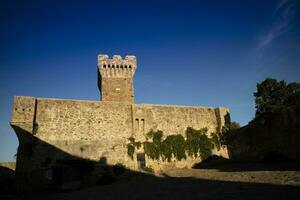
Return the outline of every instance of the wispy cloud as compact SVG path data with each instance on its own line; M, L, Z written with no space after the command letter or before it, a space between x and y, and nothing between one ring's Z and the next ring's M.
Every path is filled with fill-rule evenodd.
M283 6L289 2L289 0L282 0L278 1L278 2L275 8L275 12L276 12L282 8Z
M292 0L280 0L274 10L274 21L264 34L263 33L259 39L259 43L258 46L263 49L270 45L274 40L283 34L288 31L291 24L295 17L296 12L295 7L295 2Z

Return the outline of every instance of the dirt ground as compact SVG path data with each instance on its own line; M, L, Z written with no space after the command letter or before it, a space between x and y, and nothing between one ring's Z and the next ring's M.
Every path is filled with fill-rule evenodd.
M87 188L75 191L50 193L45 194L25 195L12 199L41 199L70 200L119 199L164 199L180 200L191 199L269 199L292 199L300 196L300 164L292 164L232 164L215 168L207 169L171 169L157 177L147 174L130 175L115 183Z

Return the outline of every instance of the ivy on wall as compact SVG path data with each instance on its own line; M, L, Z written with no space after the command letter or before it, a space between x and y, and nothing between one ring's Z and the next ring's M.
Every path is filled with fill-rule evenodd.
M133 137L128 138L129 142L127 145L128 155L133 159L135 148L139 149L143 144L145 154L154 160L159 160L160 158L164 161L170 162L173 157L179 160L186 159L187 155L191 157L200 157L204 159L210 156L214 147L218 149L220 148L219 137L214 133L212 138L208 138L207 133L208 129L205 128L198 130L188 127L185 132L186 140L181 134L174 135L170 135L163 139L163 132L159 130L157 131L151 131L147 133L147 137L145 142L136 142Z
M132 159L133 159L134 151L135 153L135 148L139 149L141 146L141 142L135 142L135 139L133 137L129 137L131 138L128 138L129 142L127 145L127 153L131 158Z

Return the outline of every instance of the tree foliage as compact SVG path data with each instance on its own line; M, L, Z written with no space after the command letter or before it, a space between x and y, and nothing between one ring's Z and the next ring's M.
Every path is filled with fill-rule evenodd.
M256 110L256 117L257 117L264 114L277 112L287 107L292 106L298 104L300 104L300 83L296 83L294 82L287 84L284 80L278 81L276 79L268 78L263 81L262 82L257 84L257 90L254 94L255 98Z
M232 122L228 125L228 129L232 131L232 130L236 130L240 128L240 124L237 122L234 121Z
M240 128L240 124L237 122L234 121L232 122L224 127L223 126L222 132L218 135L218 139L219 140L215 139L216 141L215 143L219 142L220 144L218 145L226 145L230 144L230 142L234 139L237 132ZM213 140L215 137L217 136L213 136Z

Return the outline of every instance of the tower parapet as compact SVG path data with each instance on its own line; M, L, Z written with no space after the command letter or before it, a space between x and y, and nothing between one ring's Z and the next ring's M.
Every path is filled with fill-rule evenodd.
M124 59L119 55L115 55L110 59L108 55L99 54L98 59L98 68L102 77L122 78L129 77L133 77L136 69L136 57L134 56L130 56L126 55Z
M124 59L119 55L115 55L111 58L107 55L100 54L98 57L98 85L101 95L101 101L118 101L123 102L134 103L134 95L133 78L135 71L137 67L136 62L136 57L127 55Z

